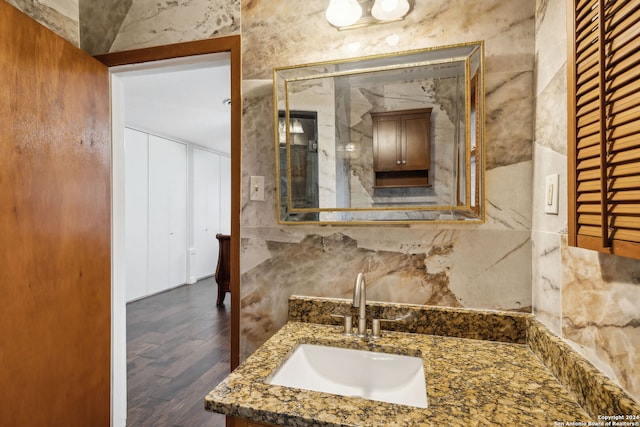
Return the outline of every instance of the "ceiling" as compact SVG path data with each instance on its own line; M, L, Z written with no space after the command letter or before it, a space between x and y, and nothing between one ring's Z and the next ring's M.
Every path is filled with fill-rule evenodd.
M230 65L228 52L178 60L159 61L143 66L137 66L121 74L125 89L125 126L178 141L191 143L224 154L230 154L230 106L223 101L230 99Z

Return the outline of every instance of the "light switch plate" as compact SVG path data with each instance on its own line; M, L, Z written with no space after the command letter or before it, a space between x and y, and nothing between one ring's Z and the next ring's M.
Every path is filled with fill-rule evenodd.
M251 176L250 181L250 200L255 201L265 201L264 190L264 176Z
M544 203L545 209L545 213L548 214L558 215L559 209L558 210L559 192L559 174L552 174L546 176L545 183Z

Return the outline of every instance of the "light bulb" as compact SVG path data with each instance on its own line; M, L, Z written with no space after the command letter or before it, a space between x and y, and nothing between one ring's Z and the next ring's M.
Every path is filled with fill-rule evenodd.
M382 10L386 12L390 12L394 10L398 5L398 0L381 0L381 4Z
M383 21L389 21L403 18L408 13L410 6L408 0L376 0L371 11L371 15L378 20Z
M337 27L343 27L351 25L360 19L362 13L362 9L357 0L331 0L326 11L326 17L329 23Z

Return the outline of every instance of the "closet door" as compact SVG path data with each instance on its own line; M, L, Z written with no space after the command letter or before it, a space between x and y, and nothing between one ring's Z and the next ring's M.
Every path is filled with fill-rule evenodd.
M195 220L194 227L194 241L196 249L196 278L200 278L213 275L216 269L218 253L218 242L215 234L222 232L220 228L220 156L200 149L194 149L194 216Z
M168 195L169 203L168 223L169 231L169 286L174 287L186 283L187 279L186 273L187 267L187 149L186 145L179 143L167 141L168 154L171 161L167 172L169 179Z
M169 180L168 170L171 162L168 147L169 141L153 136L149 136L149 175L148 198L149 214L148 225L149 229L148 248L149 253L148 272L148 294L156 293L169 288L169 200L168 196Z
M186 149L185 145L150 135L149 140L149 234L148 293L152 294L186 283Z
M126 264L126 300L128 301L142 297L148 294L147 268L148 260L148 166L148 136L144 133L126 128L125 133L125 242Z

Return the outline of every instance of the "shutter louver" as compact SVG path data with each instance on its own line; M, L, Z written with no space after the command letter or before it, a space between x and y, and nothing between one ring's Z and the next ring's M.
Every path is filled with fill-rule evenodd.
M570 190L570 241L573 245L616 253L616 247L623 247L622 254L640 259L640 211L640 1L616 0L574 0L574 31L570 55L574 62L569 73L570 130L569 141L571 184L575 187Z

